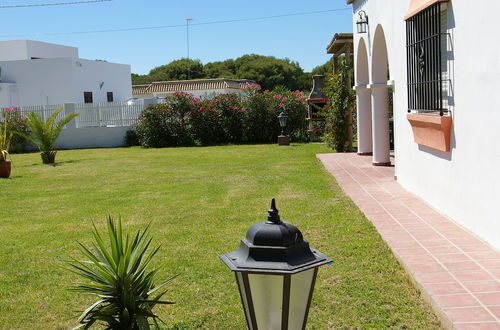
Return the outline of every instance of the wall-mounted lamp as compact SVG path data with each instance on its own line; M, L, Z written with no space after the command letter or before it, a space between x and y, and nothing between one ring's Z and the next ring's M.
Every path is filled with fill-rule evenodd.
M360 10L362 11L359 11L359 18L356 22L357 26L357 32L360 33L366 33L368 28L368 17L365 11L364 10Z

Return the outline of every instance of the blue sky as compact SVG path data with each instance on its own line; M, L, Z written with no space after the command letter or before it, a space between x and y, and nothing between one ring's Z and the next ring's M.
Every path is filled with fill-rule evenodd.
M2 23L1 40L30 39L79 47L80 58L107 60L111 62L130 64L134 73L145 74L152 68L187 56L186 41L186 18L192 18L190 29L190 57L204 62L219 61L252 53L291 59L298 62L306 72L331 58L324 50L334 34L340 32L352 32L351 9L344 0L317 0L311 1L291 0L255 0L251 1L207 0L185 0L181 1L159 0L113 0L104 2L59 6L12 8L0 8ZM201 23L262 17L329 10L339 11L276 18L217 24L195 25ZM77 0L2 0L0 6L64 2ZM87 33L71 33L80 32L173 25L183 25L178 27L115 32Z

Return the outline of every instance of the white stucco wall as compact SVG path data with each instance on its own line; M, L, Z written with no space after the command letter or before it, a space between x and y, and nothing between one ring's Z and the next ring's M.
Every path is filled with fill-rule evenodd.
M131 97L131 85L130 66L127 65L73 58L51 58L49 59L10 61L0 61L1 74L3 83L14 83L18 86L19 104L10 104L4 103L7 98L0 98L0 107L17 105L19 106L60 104L68 102L84 103L83 92L93 92L93 102L107 102L106 92L113 92L115 101L123 101ZM101 90L100 82L104 82Z
M78 58L78 49L75 47L61 45L29 40L14 40L12 41L0 41L0 61L25 60L33 58L56 58L73 57Z
M387 44L390 73L390 79L394 81L395 158L397 179L406 188L452 219L470 230L500 250L500 171L500 150L496 145L498 126L500 122L500 100L496 97L500 86L500 58L498 54L497 15L500 10L500 1L486 0L473 5L467 0L450 0L447 11L447 27L450 34L447 56L448 71L451 79L449 103L453 119L451 152L447 153L420 146L413 142L411 127L407 120L406 61L406 30L403 18L409 6L410 0L356 0L353 5L353 30L356 31L357 10L364 10L369 18L369 34L355 34L355 55L357 59L359 38L364 38L369 52L368 56L371 73L374 32L379 24L383 27Z
M80 103L84 102L83 92L93 92L93 102L107 102L107 92L113 92L114 101L124 101L132 97L131 80L131 70L130 65L119 64L100 61L96 61L80 59L74 59L73 70L73 102ZM104 83L101 88L99 83Z
M129 127L91 127L87 128L68 128L63 130L56 142L57 148L64 149L87 148L107 148L124 146L126 132L132 128Z

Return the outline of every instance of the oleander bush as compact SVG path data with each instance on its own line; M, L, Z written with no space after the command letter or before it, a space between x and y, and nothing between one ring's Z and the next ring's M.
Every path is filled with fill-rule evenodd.
M298 91L292 92L282 88L278 88L272 91L260 91L259 85L249 85L243 89L245 93L242 97L236 94L222 94L201 98L194 97L190 94L179 92L167 97L164 104L151 105L142 112L134 129L142 146L149 147L183 146L198 145L208 145L234 143L275 143L280 130L279 123L277 118L280 112L285 111L289 118L285 133L291 137L294 142L307 141L307 110L306 99L303 92Z
M11 141L9 153L18 153L25 152L29 150L33 150L35 148L23 135L30 135L30 130L25 116L21 114L18 107L12 107L10 108L6 108L3 113L3 117L5 117L5 111L9 111L9 119L7 122L7 130L13 132L18 132L23 134L16 134L14 134ZM4 119L6 118L2 118L2 123Z

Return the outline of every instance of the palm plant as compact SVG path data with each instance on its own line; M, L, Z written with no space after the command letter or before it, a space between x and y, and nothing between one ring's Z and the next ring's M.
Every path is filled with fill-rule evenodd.
M79 325L74 329L82 327L88 329L97 322L107 324L106 329L126 329L135 330L150 329L150 325L154 325L158 328L159 317L152 312L153 308L159 304L173 304L173 302L160 300L166 292L165 290L158 291L175 276L168 279L157 286L154 285L154 279L157 269L149 271L147 268L161 246L156 247L146 256L147 251L153 239L148 234L149 224L143 232L138 231L133 239L128 228L124 234L120 218L116 225L112 218L108 216L107 223L107 228L109 239L109 248L105 244L103 238L94 225L93 236L95 241L92 245L92 250L79 243L81 252L88 260L80 261L73 259L70 263L71 271L90 281L91 284L83 283L77 285L70 290L97 295L99 299L88 307L79 318Z
M64 108L58 108L54 113L45 120L40 115L35 112L32 112L27 115L27 123L31 131L29 135L18 133L37 145L41 152L41 157L44 164L54 164L56 155L55 143L65 125L69 123L73 119L80 114L71 114L56 122L57 117Z

